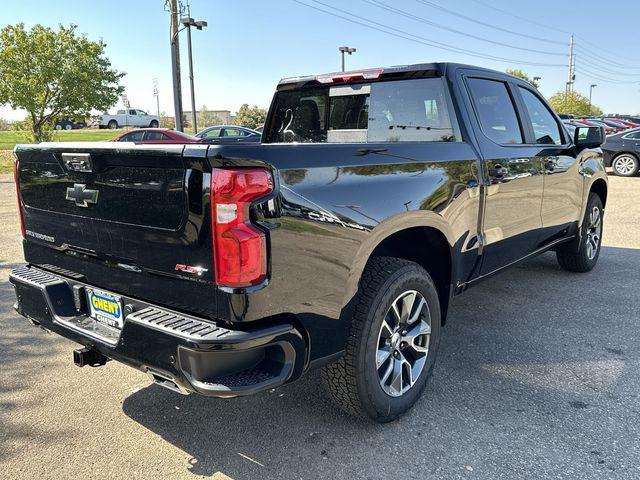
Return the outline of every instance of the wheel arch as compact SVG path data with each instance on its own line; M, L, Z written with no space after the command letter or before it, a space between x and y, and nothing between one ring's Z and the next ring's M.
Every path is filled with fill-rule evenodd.
M601 201L604 209L606 206L608 191L608 187L607 182L603 179L596 179L592 184L590 188L590 192L592 192L598 195Z
M348 295L353 296L357 290L360 278L367 264L372 258L384 256L402 258L420 264L429 274L437 287L441 308L441 320L445 322L452 292L453 263L452 246L454 242L449 226L442 217L432 212L411 212L404 215L381 222L371 233L368 239L364 242L355 258L351 271L348 289Z

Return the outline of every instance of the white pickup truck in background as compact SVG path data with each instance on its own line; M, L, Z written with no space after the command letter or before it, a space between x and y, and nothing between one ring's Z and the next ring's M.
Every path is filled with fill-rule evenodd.
M150 115L143 111L138 109L124 109L118 110L115 115L104 113L99 120L99 128L105 128L114 129L122 127L146 127L157 128L159 125L159 117L156 115Z

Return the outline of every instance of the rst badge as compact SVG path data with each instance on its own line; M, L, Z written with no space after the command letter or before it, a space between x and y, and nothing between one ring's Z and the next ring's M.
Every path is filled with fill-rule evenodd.
M208 269L201 267L197 266L193 266L181 264L176 264L175 266L175 270L200 276L204 273L208 271Z

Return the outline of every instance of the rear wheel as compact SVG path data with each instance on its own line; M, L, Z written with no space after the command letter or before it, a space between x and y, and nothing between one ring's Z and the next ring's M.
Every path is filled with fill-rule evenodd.
M55 128L55 130L59 131L63 129L62 125L60 124L56 124L54 128Z
M596 193L590 192L588 199L587 206L581 229L581 236L575 241L563 246L556 251L557 258L559 263L562 268L569 271L582 273L592 270L595 266L598 260L601 248L603 219L603 208L601 199Z
M116 120L112 120L108 122L108 128L111 129L116 129L118 128L118 124Z
M638 158L634 155L625 153L615 157L612 163L612 167L615 173L620 176L627 177L631 177L635 176L638 172L640 165Z
M399 417L412 407L423 392L434 365L440 338L440 307L436 288L429 274L416 263L397 258L379 257L371 260L363 274L357 295L352 322L344 357L335 363L324 367L322 374L323 382L341 408L350 414L370 418L379 422L389 422Z
M64 128L64 129L68 131L72 130L72 125L70 124L66 124Z

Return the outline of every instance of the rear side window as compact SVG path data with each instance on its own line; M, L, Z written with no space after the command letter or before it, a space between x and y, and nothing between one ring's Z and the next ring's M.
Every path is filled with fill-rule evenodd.
M429 78L362 84L334 86L278 93L271 122L265 135L265 143L292 143L296 142L333 143L379 143L413 141L459 141L452 124L444 82L439 78Z
M523 144L523 138L513 102L504 82L494 80L475 78L469 78L468 83L473 101L482 130L487 137L499 144Z
M640 139L640 130L638 131L632 132L627 134L623 136L623 139Z
M558 124L556 120L545 104L531 91L522 87L518 87L531 121L531 124L537 144L554 144L558 145L562 144L562 138Z

